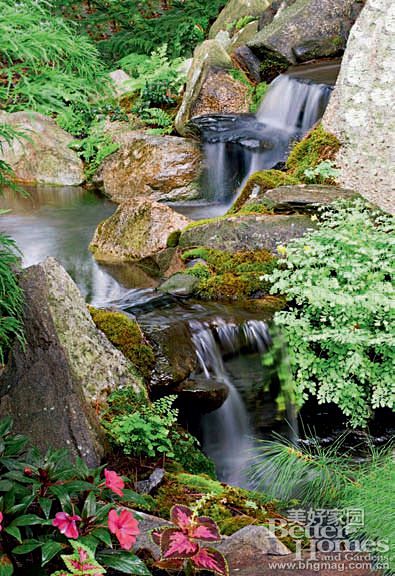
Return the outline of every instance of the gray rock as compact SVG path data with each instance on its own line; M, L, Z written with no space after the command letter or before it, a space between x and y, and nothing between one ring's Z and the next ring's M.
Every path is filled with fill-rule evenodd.
M131 385L137 393L146 393L143 383L135 374L133 367L96 327L93 322L78 288L66 272L55 259L49 258L44 262L26 269L21 275L20 281L25 295L25 332L27 341L25 351L18 344L11 350L9 362L0 380L0 415L13 414L15 432L27 434L33 443L43 450L51 446L56 448L65 447L69 448L73 456L81 456L91 465L97 465L103 455L102 435L95 412L96 402L103 403L109 392L121 386Z
M171 136L156 136L140 130L131 130L126 123L114 123L114 126L109 126L107 132L120 147L118 151L106 158L94 177L94 184L100 188L114 201L119 203L138 197L143 197L158 201L176 201L197 199L200 195L199 189L197 184L201 173L202 165L202 158L200 144L190 139Z
M310 217L301 215L288 216L274 215L236 215L221 219L214 219L210 222L201 225L197 225L187 229L181 234L179 245L182 248L201 246L208 246L215 249L231 251L265 249L277 253L277 245L286 243L293 238L302 236L309 229L314 227Z
M276 213L307 213L316 212L319 207L326 206L337 200L342 199L348 200L359 196L356 192L340 188L335 186L321 185L311 185L301 184L299 185L288 185L265 191L263 194L257 194L246 201L243 207L250 205L262 204Z
M163 292L171 294L175 296L183 297L187 297L191 296L194 292L200 281L195 277L189 274L181 273L177 273L164 282L158 289Z
M221 12L209 31L209 38L213 38L222 30L226 30L233 25L240 19L248 16L257 18L270 6L271 2L270 0L230 0Z
M342 53L345 48L350 30L356 19L358 12L362 7L362 3L357 0L298 0L284 10L268 25L263 28L248 44L253 51L263 62L274 55L281 57L290 63L303 62L312 59L335 56Z
M3 142L2 150L0 150L0 158L9 164L14 171L16 178L20 181L33 184L80 185L85 179L82 162L75 151L71 150L69 146L75 139L56 124L53 119L33 111L22 111L8 114L9 113L1 112L1 122L7 123L19 132L25 134L27 138L14 139L11 145Z
M284 556L292 553L289 549L277 539L275 535L267 528L263 526L255 526L251 525L243 528L224 540L216 546L226 557L232 569L236 570L239 564L242 566L248 565L253 566L259 564L260 557L268 555Z
M156 361L151 380L151 386L160 389L173 390L175 386L188 379L191 374L197 367L197 359L195 349L192 343L190 331L188 324L182 321L173 321L170 318L158 324L144 327L144 332L154 349Z
M395 213L395 181L394 177L395 155L395 102L393 89L395 82L394 54L395 14L395 5L393 0L368 0L357 22L352 30L342 64L338 81L323 120L325 129L335 134L343 144L335 160L341 172L338 180L341 185L358 191L369 200L391 213Z
M119 97L126 93L131 92L127 85L131 78L128 74L121 69L117 69L109 74L109 77L111 81L115 95Z
M142 494L151 494L157 487L161 485L165 475L165 470L162 468L156 468L152 473L147 480L138 481L135 485L137 491Z
M156 561L160 559L161 555L160 548L152 541L151 534L152 530L166 526L173 526L170 522L158 517L141 512L133 511L135 517L138 521L139 525L139 531L134 548L134 552L140 556L145 556L147 553Z
M196 417L196 414L200 414L209 413L221 407L229 395L229 389L225 383L212 380L208 380L204 377L194 376L172 388L172 393L177 394L184 411L188 414L191 414Z
M233 58L237 63L242 70L246 73L250 80L256 83L260 83L260 61L254 54L247 46L240 46L235 50L233 54Z
M248 87L241 82L234 79L227 71L234 67L231 58L222 44L215 40L207 40L197 47L195 51L192 65L189 71L183 101L176 117L175 124L178 133L184 136L189 135L187 125L190 119L197 116L218 112L227 113L238 113L247 112L249 107L249 94Z

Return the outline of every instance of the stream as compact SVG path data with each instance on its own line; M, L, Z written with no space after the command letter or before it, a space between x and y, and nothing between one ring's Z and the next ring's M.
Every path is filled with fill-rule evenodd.
M187 323L198 360L201 377L223 383L228 387L229 396L221 408L201 418L199 432L205 452L214 459L220 479L241 486L248 486L247 470L249 453L254 445L254 438L263 436L274 429L283 432L287 430L284 419L278 419L274 402L262 392L265 376L260 359L270 343L267 318L238 305L225 305L190 301L184 302L161 296L155 290L157 282L142 269L131 264L111 265L98 264L87 249L98 223L112 214L116 208L114 204L80 187L45 187L25 188L29 195L26 199L7 190L0 200L0 209L11 210L1 218L1 230L14 238L23 255L23 266L34 265L49 256L55 256L74 279L87 301L97 306L113 306L134 314L144 328L175 322ZM177 210L195 219L224 214L236 197L246 178L256 170L271 168L285 162L291 142L301 138L322 115L330 95L338 64L329 63L323 67L303 67L280 76L273 82L257 115L203 117L194 121L201 134L206 158L205 183L206 196L202 201L172 205Z

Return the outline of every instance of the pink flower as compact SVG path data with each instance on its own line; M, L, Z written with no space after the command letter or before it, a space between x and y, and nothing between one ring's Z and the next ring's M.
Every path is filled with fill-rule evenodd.
M136 540L136 538L139 533L138 523L134 518L132 513L124 509L119 513L115 510L110 510L108 517L108 524L110 532L114 534L118 540L122 548L126 550L131 550Z
M59 531L67 537L69 538L76 539L80 536L77 528L76 521L80 521L82 519L77 515L72 516L64 512L60 512L56 514L55 518L52 522L52 526L58 527Z
M2 526L1 524L3 520L3 514L4 513L0 512L0 531L2 530Z
M116 472L106 469L104 470L105 480L105 486L111 490L116 494L122 497L123 495L123 490L125 485L123 480Z

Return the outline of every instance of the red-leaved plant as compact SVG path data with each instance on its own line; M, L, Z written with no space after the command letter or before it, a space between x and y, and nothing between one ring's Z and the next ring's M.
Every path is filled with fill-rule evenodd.
M160 528L153 531L151 535L153 540L161 548L161 558L155 565L160 568L168 570L184 570L188 576L202 570L210 572L218 576L229 576L229 570L227 561L221 552L211 547L204 546L202 542L219 542L221 537L218 527L212 518L205 517L199 517L188 506L176 505L171 510L171 520L174 526Z

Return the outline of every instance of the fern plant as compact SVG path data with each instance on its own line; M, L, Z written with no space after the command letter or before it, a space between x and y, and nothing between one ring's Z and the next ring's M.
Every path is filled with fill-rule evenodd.
M0 0L0 98L1 106L11 111L29 108L50 115L60 112L65 107L75 103L87 106L90 98L100 90L104 91L103 69L97 49L87 37L77 33L75 26L67 23L64 19L49 12L50 4L33 0L21 0L17 2L10 0Z

